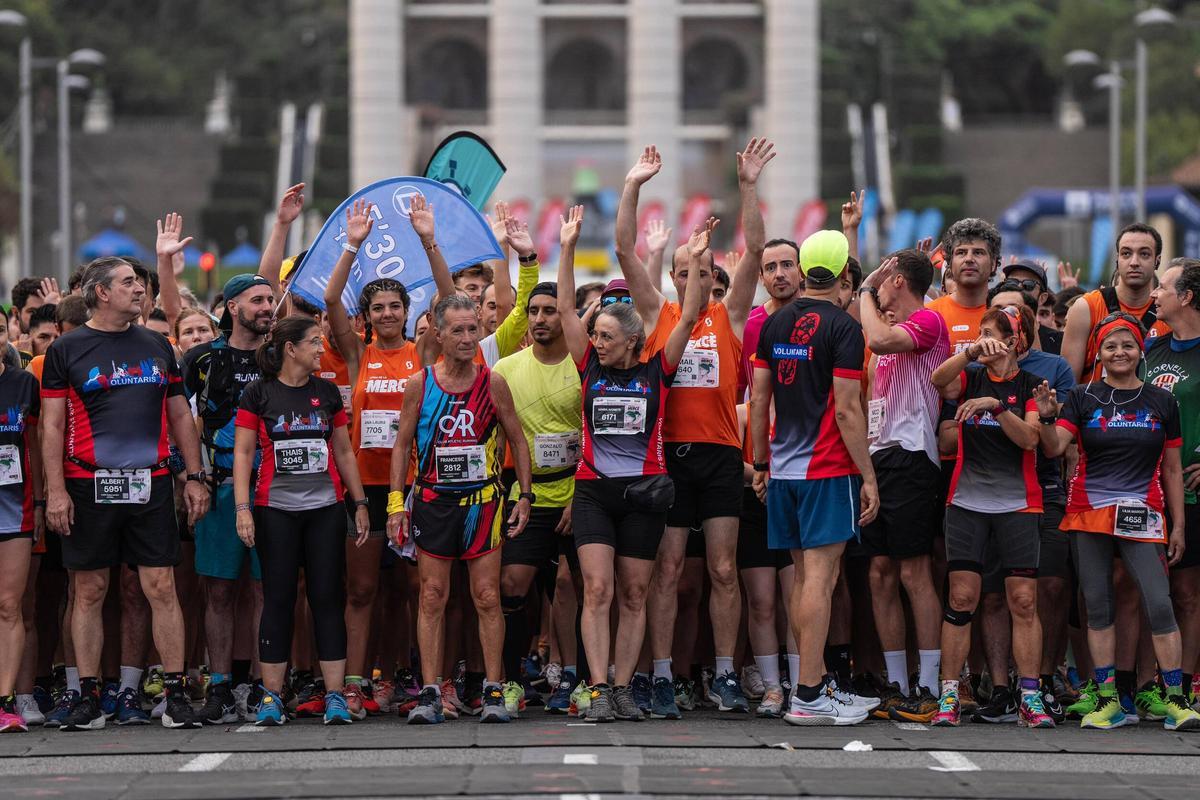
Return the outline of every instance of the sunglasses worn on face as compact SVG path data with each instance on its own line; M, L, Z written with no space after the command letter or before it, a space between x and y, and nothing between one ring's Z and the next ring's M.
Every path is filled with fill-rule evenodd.
M601 301L601 306L609 306L619 302L629 304L633 304L632 297L628 295L620 296L613 295L609 296L603 297Z

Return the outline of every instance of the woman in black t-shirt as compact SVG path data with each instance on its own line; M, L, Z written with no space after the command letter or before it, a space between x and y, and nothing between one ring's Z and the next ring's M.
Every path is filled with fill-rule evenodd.
M340 393L335 384L314 376L323 351L322 331L311 318L293 317L280 321L256 355L262 378L244 389L236 421L234 480L237 533L244 543L257 549L262 570L263 608L258 639L265 692L256 723L264 726L285 722L280 695L290 652L299 569L303 566L319 659L327 691L325 698L325 724L344 724L352 721L342 691L346 659L345 594L343 579L346 512L342 502L344 482L356 506L355 518L360 546L369 536L367 504L347 431L347 419ZM256 448L263 452L252 504L250 481Z

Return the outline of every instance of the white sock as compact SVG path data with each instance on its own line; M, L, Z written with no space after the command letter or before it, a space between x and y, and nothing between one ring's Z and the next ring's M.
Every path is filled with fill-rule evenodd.
M65 667L68 690L74 691L78 693L81 693L80 675L77 667Z
M800 667L800 658L798 654L794 653L787 653L790 682L794 688L799 685Z
M672 665L672 658L664 659L653 659L653 675L655 679L662 678L669 680L673 680Z
M766 656L755 656L754 658L760 672L764 685L768 688L780 688L780 683L779 662L778 653L774 653Z
M940 690L941 694L938 696L944 696L949 691L957 692L959 685L959 680L942 680Z
M728 672L734 672L733 657L727 657L715 656L715 674L719 677Z
M908 696L910 692L909 676L907 670L907 661L906 650L898 651L884 651L884 656L888 681L898 684L900 691L904 696Z
M143 672L140 668L122 665L120 668L120 691L124 691L127 689L132 689L136 691L139 688Z
M940 649L935 650L919 650L919 685L928 689L932 695L938 691L938 679L940 667Z

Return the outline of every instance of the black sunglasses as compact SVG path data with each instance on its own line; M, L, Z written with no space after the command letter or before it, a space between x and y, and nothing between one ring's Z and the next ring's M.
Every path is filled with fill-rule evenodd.
M1040 282L1033 279L1024 279L1006 278L1001 283L998 288L1003 291L1012 291L1018 289L1025 292L1039 292L1044 291L1044 288Z

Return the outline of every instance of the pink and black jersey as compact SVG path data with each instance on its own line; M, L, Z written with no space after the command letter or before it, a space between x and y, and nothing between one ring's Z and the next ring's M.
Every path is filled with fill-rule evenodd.
M0 374L0 535L33 531L34 525L33 496L26 440L27 431L35 428L39 414L39 386L36 378L28 372L6 366Z
M154 469L153 475L167 475L168 443L167 398L184 392L175 352L167 337L135 324L121 332L111 332L83 326L56 340L47 351L42 378L42 397L66 399L64 477L91 479L95 468Z
M583 391L582 457L576 475L576 480L635 477L666 473L664 453L663 420L666 398L675 377L675 370L668 370L662 349L644 363L639 362L627 370L602 366L594 348L589 343L582 361L578 363Z
M343 495L343 485L334 460L330 442L335 428L347 426L348 422L340 392L334 383L311 376L303 386L292 387L276 379L252 381L242 392L235 426L255 431L262 457L254 492L254 504L286 511L300 511L325 507L341 500Z
M764 325L758 342L754 368L771 370L775 416L775 423L770 452L772 478L797 480L839 477L858 473L841 436L836 420L834 378L862 379L865 344L861 327L849 314L830 302L801 298L775 312Z
M959 441L957 459L948 494L947 504L974 511L992 513L1042 511L1042 492L1036 469L1036 450L1024 450L1009 438L992 412L982 412L959 422ZM960 377L963 388L959 401L983 397L994 397L1013 414L1022 419L1027 412L1037 410L1032 394L1042 380L1024 369L1003 380L993 378L987 369L967 369Z
M937 445L937 422L941 406L940 395L930 380L930 375L950 354L949 331L943 318L933 310L921 308L895 327L909 335L915 346L913 350L899 353L878 355L869 417L878 419L876 432L869 429L870 450L872 454L891 447L898 447L911 452L924 452L935 465L939 460Z
M1115 390L1102 380L1074 386L1066 398L1057 424L1071 432L1079 443L1080 457L1069 487L1067 513L1083 512L1117 505L1118 501L1139 500L1161 514L1164 510L1164 498L1160 480L1161 463L1165 449L1182 445L1179 405L1173 394L1148 382L1136 390Z

